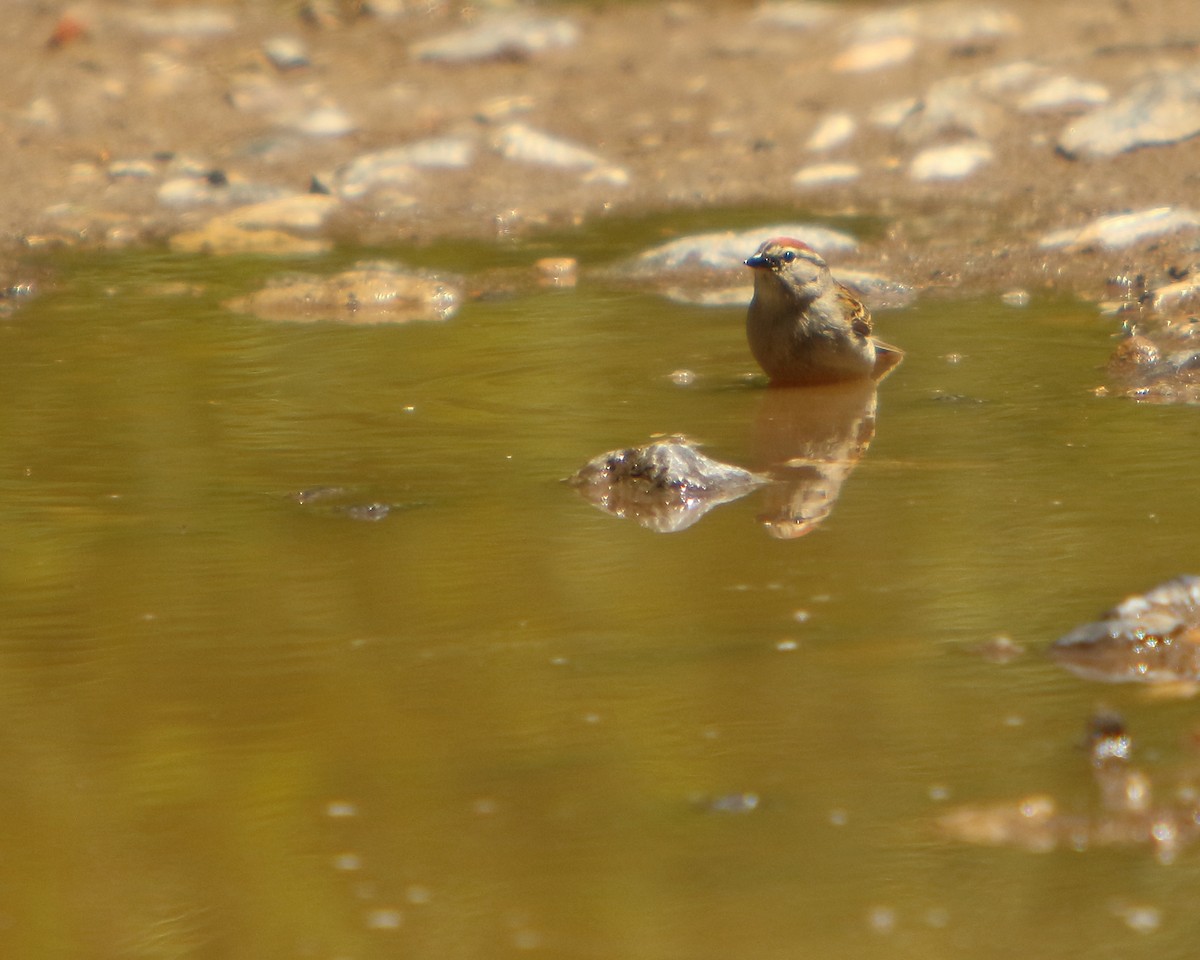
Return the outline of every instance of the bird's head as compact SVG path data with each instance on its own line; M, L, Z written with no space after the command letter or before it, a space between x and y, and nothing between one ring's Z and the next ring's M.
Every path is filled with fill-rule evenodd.
M757 286L761 278L772 277L798 299L813 299L824 291L831 281L828 266L822 257L802 241L787 237L780 237L765 241L752 256L744 261L746 265L754 270Z

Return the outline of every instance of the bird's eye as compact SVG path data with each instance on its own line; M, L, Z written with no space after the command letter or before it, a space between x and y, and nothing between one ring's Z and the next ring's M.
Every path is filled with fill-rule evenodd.
M785 262L791 262L795 259L796 253L792 250L787 250L782 254L781 259Z

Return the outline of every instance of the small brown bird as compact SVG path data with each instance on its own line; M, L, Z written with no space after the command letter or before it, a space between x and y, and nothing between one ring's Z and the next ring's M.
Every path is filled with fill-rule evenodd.
M751 352L773 383L796 385L821 384L868 378L879 380L900 362L904 351L874 339L869 311L840 283L834 279L824 259L802 241L784 237L766 240L745 263L754 270L754 293L747 316L747 334Z

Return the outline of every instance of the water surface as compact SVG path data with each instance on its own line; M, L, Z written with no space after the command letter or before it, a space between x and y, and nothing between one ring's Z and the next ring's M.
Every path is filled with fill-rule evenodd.
M879 389L877 435L824 524L793 542L768 538L758 520L762 493L719 508L689 530L664 536L602 514L560 481L596 453L683 432L721 460L749 464L763 387L753 377L738 310L686 307L597 284L469 304L447 324L362 328L268 324L221 310L221 300L254 284L264 265L148 256L71 264L63 285L0 326L0 624L0 837L0 940L8 957L474 957L785 958L811 956L1133 957L1178 955L1190 938L1196 855L1164 867L1146 850L1037 854L952 845L932 825L948 805L1048 792L1083 810L1095 805L1081 736L1097 701L1123 711L1152 771L1184 762L1191 707L1078 681L1041 656L1051 640L1131 592L1196 568L1195 411L1094 397L1112 333L1087 304L1041 299L1021 311L994 302L930 303L877 317L879 331L910 357ZM340 502L389 505L385 519L367 523L294 493L341 487ZM969 651L1000 633L1029 646L1025 658L999 667ZM1139 906L1159 910L1148 933L1127 920ZM668 375L684 367L697 377L683 388Z

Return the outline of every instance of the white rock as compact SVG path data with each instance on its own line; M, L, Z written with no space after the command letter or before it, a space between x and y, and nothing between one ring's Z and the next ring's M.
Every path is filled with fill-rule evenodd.
M356 124L346 111L336 106L321 106L305 114L291 125L297 132L313 137L337 137L345 135L356 130Z
M1097 248L1115 250L1134 245L1142 241L1182 231L1200 229L1200 214L1192 209L1163 206L1098 218L1081 228L1057 230L1043 236L1039 241L1039 248L1078 250Z
M290 70L306 66L310 64L307 48L303 42L297 38L285 36L277 36L267 39L263 44L263 50L265 54L275 67L280 70Z
M1060 136L1059 147L1066 155L1094 158L1110 156L1142 146L1173 143L1200 134L1200 70L1171 72L1148 78L1116 102L1102 106L1069 125Z
M916 52L916 40L910 36L893 36L879 39L857 42L843 50L832 62L832 69L838 72L867 72L897 66L910 60Z
M523 58L552 49L570 47L578 43L579 29L573 21L561 18L539 18L520 13L501 13L483 17L475 26L411 45L410 52L415 59L457 63L504 58Z
M986 142L975 140L944 146L927 148L916 155L911 162L908 175L913 179L921 182L963 179L993 159L993 151Z
M1102 84L1082 80L1066 75L1058 75L1046 79L1025 94L1018 102L1018 108L1023 112L1034 112L1088 107L1106 103L1111 98L1108 89Z
M857 123L849 113L836 112L827 115L820 120L805 145L805 149L812 152L825 152L836 148L846 143L856 133Z
M377 188L411 184L420 168L463 169L473 162L476 148L473 140L463 137L445 137L418 141L405 145L360 155L339 169L336 178L338 192L345 198L358 198Z
M605 161L597 154L583 147L531 128L521 123L510 123L498 130L494 143L499 153L507 159L527 163L564 169L576 169L587 170L603 166Z
M683 237L643 252L635 260L635 271L655 273L686 270L744 270L744 262L764 241L773 237L786 236L799 239L823 254L849 252L857 249L857 241L851 235L822 226L810 224L776 224L740 231L714 232Z
M846 162L809 165L802 168L795 173L792 178L793 186L804 189L818 187L849 183L857 179L861 174L861 170L857 164Z

